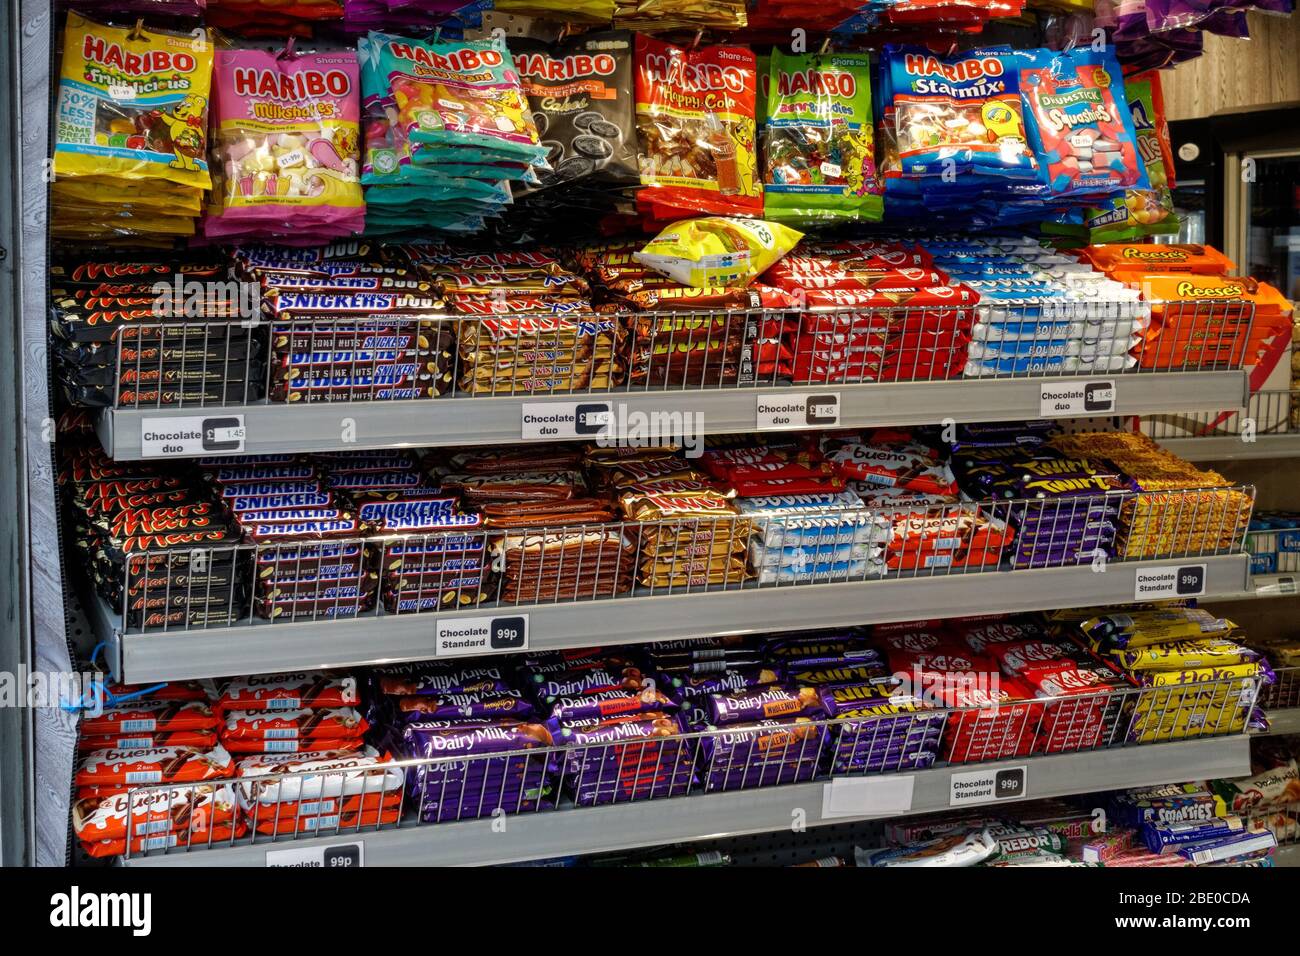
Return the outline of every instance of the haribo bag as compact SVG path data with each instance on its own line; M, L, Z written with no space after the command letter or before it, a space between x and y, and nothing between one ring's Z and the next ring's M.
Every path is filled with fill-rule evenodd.
M874 193L877 174L871 104L870 60L866 53L837 53L789 55L776 48L771 55L765 103L763 180L765 217L779 222L802 223L880 219L883 203Z
M210 186L206 145L207 119L213 51L205 31L194 34L118 27L97 23L74 12L68 15L55 120L54 177L98 176L131 180L162 179L202 190Z
M690 214L759 215L762 211L762 189L757 167L755 113L757 78L755 54L745 46L704 46L688 50L638 33L636 44L636 118L640 147L640 180L645 187L638 196L638 205L655 219L674 219Z
M511 54L504 45L493 41L466 41L428 42L389 36L380 51L380 70L388 78L398 118L412 144L469 148L475 161L497 159L545 167L545 151L533 122Z
M359 151L360 90L357 57L352 51L298 55L287 49L278 54L257 50L220 50L216 56L214 161L218 164L212 204L216 211L204 224L208 237L249 237L271 233L309 231L321 237L337 237L361 232L365 209L360 186Z
M884 61L889 69L900 172L903 177L937 177L960 188L967 176L978 175L1015 179L1037 179L1040 165L1027 141L1020 91L1022 55L1006 49L977 49L949 57L937 56L923 48L885 47Z

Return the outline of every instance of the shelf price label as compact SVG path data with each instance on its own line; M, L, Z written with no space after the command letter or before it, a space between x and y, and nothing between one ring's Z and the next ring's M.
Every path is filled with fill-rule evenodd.
M840 392L815 392L809 393L784 392L756 396L756 430L789 430L807 427L834 427L840 424Z
M952 774L950 781L950 807L968 806L996 802L1001 800L1024 799L1027 795L1027 765L1012 766Z
M244 451L246 438L245 417L241 415L176 417L146 417L141 419L141 458L187 457L212 454L232 454Z
M580 401L582 402L526 403L521 404L521 435L524 440L590 439L609 435L614 423L614 415L611 403L607 401Z
M265 862L266 867L283 868L346 868L357 869L364 866L364 845L361 840L338 844L266 851ZM321 823L316 829L325 829L327 824ZM329 826L337 825L335 818L329 822ZM313 818L324 821L325 817Z
M915 776L901 774L889 774L877 776L849 777L835 778L823 785L822 819L849 817L891 816L910 812L912 808Z
M440 619L435 622L435 657L445 656L449 657L466 656L524 650L528 649L529 627L529 614L509 615Z
M1141 601L1198 596L1205 593L1206 587L1207 565L1203 564L1165 566L1153 568L1141 568L1136 571L1134 600Z
M1040 386L1040 417L1081 416L1106 415L1115 413L1117 398L1115 380L1110 379L1084 382L1063 382L1043 381Z

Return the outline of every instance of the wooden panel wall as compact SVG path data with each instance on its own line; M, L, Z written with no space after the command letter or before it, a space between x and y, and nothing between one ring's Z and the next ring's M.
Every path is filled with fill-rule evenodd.
M1243 40L1206 34L1204 55L1164 73L1163 81L1168 118L1172 120L1200 118L1221 112L1231 112L1242 108L1300 101L1300 13L1284 18L1255 13L1249 15L1250 40Z

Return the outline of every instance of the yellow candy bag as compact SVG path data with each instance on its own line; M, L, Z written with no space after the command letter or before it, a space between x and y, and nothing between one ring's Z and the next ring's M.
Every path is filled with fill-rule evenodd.
M55 177L112 176L126 180L161 179L198 189L210 188L206 146L207 115L213 59L212 46L204 30L192 34L109 26L69 12L65 34L61 76L56 107Z
M633 254L633 259L685 285L697 287L746 287L793 248L802 237L801 233L778 223L727 217L706 217L679 221L667 227L639 252Z

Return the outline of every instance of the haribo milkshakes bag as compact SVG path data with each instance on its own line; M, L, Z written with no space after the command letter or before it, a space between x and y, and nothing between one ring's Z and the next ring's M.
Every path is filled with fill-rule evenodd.
M1139 159L1132 115L1124 93L1123 76L1113 51L1082 47L1063 52L1040 49L1025 54L1026 65L1020 72L1020 83L1032 145L1045 169L1053 197L1106 196L1132 188L1146 190L1150 186L1145 167Z
M365 209L360 186L359 141L360 89L356 54L349 52L296 55L289 48L277 55L260 50L220 50L215 57L216 125L213 155L217 170L213 204L216 212L204 224L209 238L271 238L280 233L309 233L321 238L359 234L364 224Z
M776 48L771 56L765 103L763 188L765 217L776 221L800 223L881 219L881 197L873 194L877 177L871 104L870 61L866 53L839 53L788 55Z
M684 49L639 33L636 45L636 111L640 150L641 182L645 187L638 196L638 206L654 219L673 219L692 214L759 215L762 211L762 189L757 166L755 115L757 77L755 56L749 48L737 46L712 46Z

